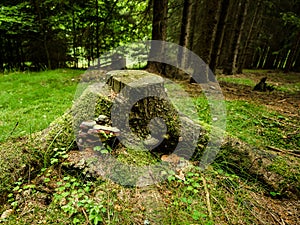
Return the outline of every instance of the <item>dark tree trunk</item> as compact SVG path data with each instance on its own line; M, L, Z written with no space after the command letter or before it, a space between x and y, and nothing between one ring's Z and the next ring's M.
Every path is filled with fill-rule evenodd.
M240 26L239 33L237 41L234 55L233 68L233 69L236 68L238 56L241 52L243 49L243 47L241 47L241 43L242 37L244 33L245 21L247 16L249 3L249 0L245 0L245 4L242 17L241 20L241 24Z
M192 0L184 0L184 4L182 16L181 29L180 37L179 41L179 45L184 47L187 48L188 48L190 38L191 34L191 30L192 10ZM179 66L186 68L187 64L187 58L188 54L186 52L182 51L182 48L179 48L178 61Z
M216 34L216 37L213 45L210 62L210 69L211 69L214 74L217 66L217 63L220 53L224 35L226 21L227 19L229 4L229 0L223 0L222 3L221 8L219 11L219 16Z
M153 0L153 13L152 34L152 40L157 40L164 41L166 40L167 32L167 20L168 4L168 0ZM156 43L152 43L152 44L149 55L149 61L147 67L150 72L156 73L165 74L165 66L164 64L152 61L150 60L155 58L159 58L163 61L164 53L164 45L161 43L154 42Z
M73 50L74 64L74 68L77 68L78 67L77 62L77 53L76 49L77 35L76 28L75 13L74 8L72 11L72 21L73 37Z
M296 37L296 40L291 50L289 51L291 51L289 56L284 70L286 72L290 72L288 71L292 70L293 64L295 62L298 50L299 50L300 40L300 31Z
M191 30L190 30L191 32L188 45L190 47L188 47L192 52L194 49L194 40L196 36L195 35L195 28L197 21L197 17L198 7L199 3L198 0L192 0L192 10L191 15L192 13L191 18Z
M257 23L259 14L259 10L261 6L261 1L258 1L258 3L256 7L255 6L255 11L252 20L247 37L246 41L244 45L244 47L240 55L237 66L237 72L238 74L242 74L243 73L243 69L245 65L246 60L248 55L250 55L249 51L250 49L250 44L253 37L253 32L255 23Z
M206 0L204 4L204 8L206 9L204 13L203 18L198 28L199 32L199 36L196 41L195 43L195 47L194 52L207 64L209 64L211 56L211 51L213 44L215 36L217 24L217 14L219 6L219 1L217 0Z
M224 34L221 40L222 40L220 44L220 48L217 53L219 57L217 59L217 68L218 66L223 68L225 63L227 59L232 37L234 30L234 26L236 22L237 12L239 11L237 11L239 3L239 0L231 0L233 1L229 1L228 11L227 14L224 27Z
M96 53L97 63L98 65L96 66L100 67L100 51L99 47L100 49L99 40L99 9L98 0L96 0Z
M47 28L42 17L42 13L39 5L39 1L35 0L34 2L36 10L38 17L39 24L41 29L41 33L43 40L42 38L43 46L45 51L46 57L46 61L47 69L51 70L51 60L49 51L48 46L48 41Z
M199 4L199 8L201 16L197 16L201 21L196 21L195 32L198 32L194 37L194 43L193 52L199 56L205 63L199 67L199 65L194 65L194 68L198 67L194 73L202 76L198 77L198 82L205 83L209 81L214 79L214 77L208 77L213 74L209 72L209 64L211 56L212 49L215 37L217 25L217 13L221 3L217 0L213 0L211 1L207 0ZM193 82L193 80L190 81Z
M274 67L274 63L276 59L276 55L272 54L272 51L268 51L268 54L266 58L265 57L265 62L263 66L264 69L273 69Z
M3 49L4 50L3 38L4 37L0 36L0 72L4 72L4 53Z
M227 75L233 75L234 65L235 67L234 62L236 51L236 49L242 26L243 24L245 11L247 7L246 6L247 2L245 1L240 1L238 7L234 25L234 27L232 35L229 46L229 49L226 62L224 66L223 73Z

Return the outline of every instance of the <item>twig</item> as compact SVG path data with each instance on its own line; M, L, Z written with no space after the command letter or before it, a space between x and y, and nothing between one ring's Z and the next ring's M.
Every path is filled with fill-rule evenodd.
M202 177L202 181L203 181L204 188L206 195L207 206L209 215L209 217L212 221L212 218L213 220L211 207L210 200L210 196L207 186L206 181L204 177Z
M292 151L287 150L283 150L275 147L269 146L267 146L267 148L274 151L279 152L286 154L292 155L296 157L300 158L300 155L292 152ZM297 152L296 150L295 152Z
M92 223L90 222L88 217L83 207L82 210L82 211L86 219L87 223L88 224L92 225Z
M18 126L19 125L19 121L18 123L17 121L14 127L10 133L7 137L7 139L10 138Z
M214 196L211 196L219 205L223 212L228 222L230 223L230 220L226 211L224 208Z
M272 212L269 211L269 213L272 217L274 220L275 221L279 224L281 224L281 221L277 218L275 216Z

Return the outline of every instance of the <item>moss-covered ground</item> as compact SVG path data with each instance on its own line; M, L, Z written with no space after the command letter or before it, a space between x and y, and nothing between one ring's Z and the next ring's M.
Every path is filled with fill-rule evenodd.
M238 173L221 160L204 170L199 170L196 162L192 163L182 171L168 171L167 179L150 186L140 187L123 186L108 179L96 178L80 169L70 167L66 160L72 147L72 138L68 139L70 132L51 134L54 139L60 137L63 143L49 141L53 150L48 154L49 140L37 140L49 125L53 128L57 125L70 122L65 113L72 105L78 82L83 71L65 70L57 70L37 73L17 73L0 76L0 109L0 165L1 192L0 205L0 222L6 224L207 224L299 224L299 196L285 195L280 191L271 189L255 177L242 173ZM218 78L226 100L227 114L227 133L241 140L254 148L260 148L276 156L269 169L287 178L291 182L300 183L299 164L300 134L299 93L300 74L286 74L269 71L246 71L245 74L230 76L219 75ZM180 83L193 98L200 117L204 124L210 123L209 107L198 86L184 83ZM275 92L259 93L250 91L262 76L267 76L269 83L275 86ZM135 154L136 149L120 149L119 161L134 165L136 160L130 157ZM147 165L145 153L141 152L141 160L135 165Z

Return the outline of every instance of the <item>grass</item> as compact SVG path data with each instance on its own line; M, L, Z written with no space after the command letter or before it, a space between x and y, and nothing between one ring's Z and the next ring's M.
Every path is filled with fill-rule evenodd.
M233 101L227 101L227 132L254 146L274 146L279 148L295 150L300 147L300 135L294 132L295 127L300 126L300 122L296 119L292 119L273 111L268 110L266 107L245 101L239 100Z
M240 84L249 86L253 87L255 86L255 82L251 79L247 78L242 78L226 77L221 77L217 80L222 81L223 81L236 84Z
M147 220L155 224L260 224L263 219L259 217L269 212L258 213L264 206L264 202L256 200L258 195L265 197L265 191L260 184L240 177L215 165L210 167L206 171L201 171L192 166L184 171L185 179L181 179L179 175L171 171L168 179L156 185L148 187L125 187L104 179L97 180L78 170L70 169L67 164L62 164L66 153L64 149L57 149L62 154L56 154L50 159L51 165L41 170L34 180L21 180L16 181L7 202L1 206L0 214L8 209L13 209L14 213L2 222L7 224L146 224ZM11 74L0 77L0 87L6 92L1 92L0 105L2 110L0 115L1 129L0 141L5 142L17 122L20 122L12 136L17 137L32 133L47 127L55 118L63 114L65 110L71 106L78 81L78 76L84 71L62 70L26 74L20 73ZM259 105L242 100L226 101L227 113L227 132L254 146L263 146L270 145L280 148L296 149L300 147L300 134L294 133L295 127L300 126L299 122ZM211 124L208 101L202 96L193 100L203 124ZM278 159L278 166L273 168L283 174L288 166L283 159ZM247 78L238 80L239 84L253 85ZM179 100L178 107L184 105ZM209 193L210 201L206 200ZM228 78L227 82L234 78Z
M267 83L271 85L275 88L276 91L292 94L298 94L300 91L300 78L299 76L294 74L295 73L286 73L277 71L261 70L244 70L244 74L243 75L239 75L239 77L234 76L218 75L218 80L230 83L239 84L249 86L253 88L258 81L263 77L267 77Z
M0 94L0 125L1 129L0 136L0 142L4 141L9 137L17 137L27 135L41 130L47 127L54 119L63 114L67 108L71 107L78 81L78 76L83 73L83 71L77 70L56 70L37 73L16 73L5 75L0 75L0 89L2 90Z

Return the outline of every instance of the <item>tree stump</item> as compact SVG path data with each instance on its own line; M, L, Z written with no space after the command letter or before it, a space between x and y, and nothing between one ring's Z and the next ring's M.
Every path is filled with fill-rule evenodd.
M260 92L273 91L274 89L274 87L269 85L266 83L267 77L263 77L260 81L261 82L257 83L253 89L253 91L262 91Z

